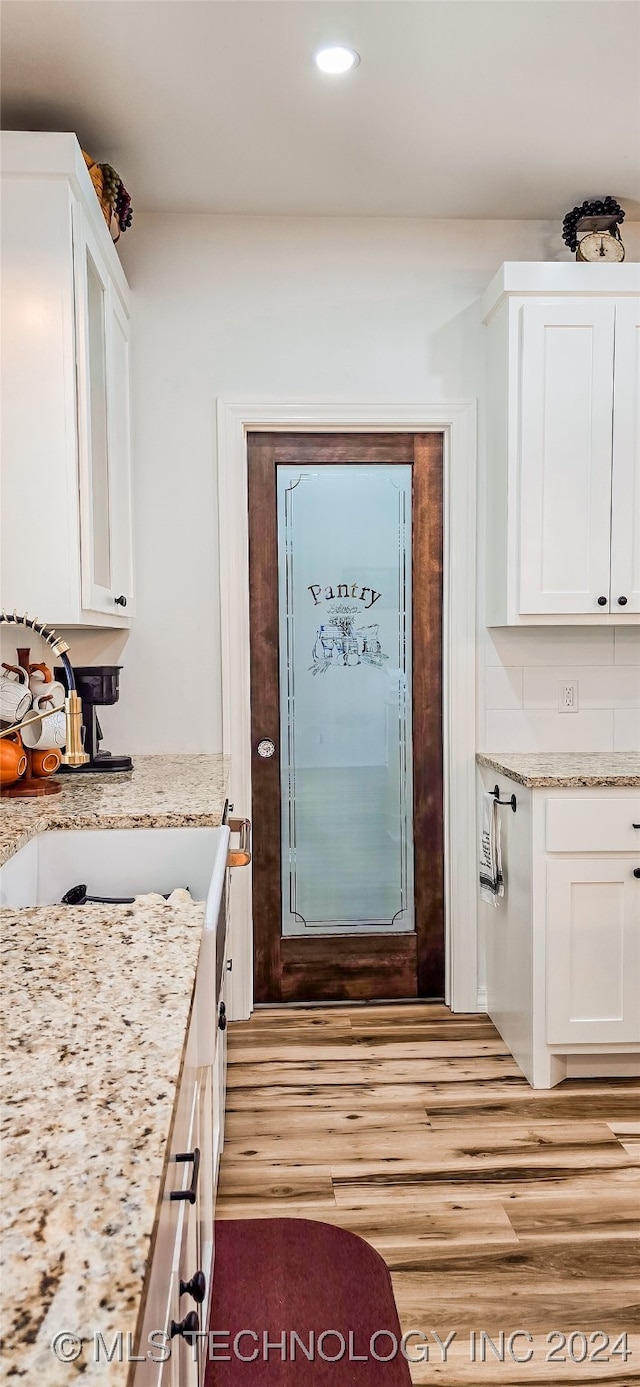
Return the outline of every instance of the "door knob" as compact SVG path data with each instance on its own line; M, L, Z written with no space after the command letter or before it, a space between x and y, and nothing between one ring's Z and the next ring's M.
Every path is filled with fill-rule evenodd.
M218 1025L220 1030L224 1031L227 1025L226 1006L224 1002L221 1002L219 1008Z
M607 596L602 595L597 598L597 604L601 606L607 606Z
M640 879L640 867L636 867L633 871L633 873L634 877Z
M257 745L257 753L261 758L266 759L273 757L275 750L275 744L271 738L262 738Z
M114 598L114 603L124 608L127 606L127 599L125 595L121 595Z
M199 1269L194 1274L190 1280L186 1282L180 1278L179 1289L179 1295L190 1294L199 1305L204 1301L206 1291L206 1280L204 1272Z
M622 595L617 599L618 605L622 606L626 605L628 600L626 596Z

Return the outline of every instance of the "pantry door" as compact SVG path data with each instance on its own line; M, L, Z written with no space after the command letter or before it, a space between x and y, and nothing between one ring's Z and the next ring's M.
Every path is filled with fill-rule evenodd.
M251 433L248 438L253 860L254 994L256 1002L355 1001L444 996L443 786L442 763L442 582L443 434L311 434Z

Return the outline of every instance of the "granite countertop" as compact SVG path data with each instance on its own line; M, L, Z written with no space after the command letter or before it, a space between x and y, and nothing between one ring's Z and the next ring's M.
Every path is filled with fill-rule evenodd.
M5 1050L3 1124L3 1360L7 1377L59 1387L86 1380L121 1387L129 1381L129 1361L95 1362L94 1335L101 1332L108 1349L119 1331L135 1334L188 1026L205 906L176 891L168 903L158 896L139 897L133 905L42 906L1 912ZM60 794L34 799L4 799L0 808L0 863L39 832L59 828L219 826L223 818L230 762L221 756L147 756L135 758L133 773L65 776ZM77 1362L59 1362L50 1348L53 1337L65 1330L86 1339Z
M151 895L126 906L41 907L2 911L5 1106L3 1126L3 1360L8 1378L55 1387L66 1387L79 1379L125 1387L129 1363L95 1362L94 1335L101 1332L109 1348L118 1330L134 1336L164 1168L168 1138L188 1025L205 907L179 890L169 902ZM53 1337L65 1330L86 1339L77 1363L58 1362L51 1348Z
M591 753L499 753L484 752L476 754L479 765L493 769L527 787L535 788L544 787L550 788L579 786L592 787L640 787L640 754L631 752Z
M73 828L219 826L222 820L227 792L230 760L222 755L135 756L133 771L122 773L81 773L57 776L64 786L59 794L33 798L13 799L0 796L0 865L37 833L48 829Z

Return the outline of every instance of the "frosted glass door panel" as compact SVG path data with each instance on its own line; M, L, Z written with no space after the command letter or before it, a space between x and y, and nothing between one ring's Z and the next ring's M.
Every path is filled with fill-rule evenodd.
M280 653L280 745L282 792L282 933L286 935L414 930L413 876L411 688L411 466L344 464L304 468L279 465L277 474Z

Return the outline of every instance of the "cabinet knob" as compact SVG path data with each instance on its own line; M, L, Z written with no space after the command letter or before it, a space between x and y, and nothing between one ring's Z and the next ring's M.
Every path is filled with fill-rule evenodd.
M198 1304L202 1304L204 1300L206 1292L206 1280L204 1272L199 1269L194 1274L190 1280L186 1282L180 1279L179 1288L179 1295L187 1294L191 1295Z
M226 1006L224 1002L220 1002L218 1024L220 1030L224 1031L227 1025Z
M172 1339L177 1336L188 1338L197 1333L199 1329L199 1317L197 1311L191 1310L187 1314L180 1322L171 1321L170 1330L170 1338Z
M633 874L635 878L640 879L640 867L636 867L633 871Z
M628 600L626 596L622 595L617 599L618 605L623 606L627 605Z
M120 606L124 608L127 606L127 599L125 595L120 595L114 598L115 604Z
M602 595L597 598L597 604L601 606L607 606L607 596Z

